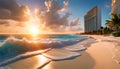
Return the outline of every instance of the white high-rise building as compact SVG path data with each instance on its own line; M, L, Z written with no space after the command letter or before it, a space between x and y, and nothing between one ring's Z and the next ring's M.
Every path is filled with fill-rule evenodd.
M112 0L112 12L110 13L120 13L120 0Z
M96 6L89 11L87 13L84 17L84 32L87 33L95 31L100 30L101 26L101 9L97 6Z

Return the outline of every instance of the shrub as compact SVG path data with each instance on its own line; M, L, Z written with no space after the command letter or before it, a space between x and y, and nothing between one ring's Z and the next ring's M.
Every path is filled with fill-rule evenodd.
M119 37L120 35L120 29L119 31L113 32L112 35L116 37Z

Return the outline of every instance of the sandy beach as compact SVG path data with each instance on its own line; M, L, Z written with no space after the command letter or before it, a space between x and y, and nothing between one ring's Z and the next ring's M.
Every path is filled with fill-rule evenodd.
M40 58L40 55L26 59L22 60L19 61L9 65L10 68L13 69L22 69L20 68L24 69L42 69L40 68L39 67L44 64L40 64L43 63L45 61L46 61L50 63L46 64L47 65L42 68L43 69L120 69L120 64L117 63L116 60L112 57L116 55L115 52L115 47L116 43L115 41L120 39L118 36L118 38L110 36L89 36L92 37L96 39L96 42L95 42L90 45L87 45L86 43L87 50L80 52L78 52L82 55L74 59L69 60L57 61L51 61L51 60L44 57L42 58ZM35 59L37 58L39 57L39 59ZM50 61L52 62L49 62ZM31 67L32 65L32 68Z
M120 69L120 64L116 63L114 59L112 58L114 54L112 51L114 47L114 44L109 42L102 42L101 40L108 38L110 37L100 36L91 36L93 37L98 40L97 41L97 42L92 44L85 52L82 52L82 56L81 56L77 58L72 60L62 61L56 62L52 62L43 68L44 69L48 69L50 67L51 67L50 69Z

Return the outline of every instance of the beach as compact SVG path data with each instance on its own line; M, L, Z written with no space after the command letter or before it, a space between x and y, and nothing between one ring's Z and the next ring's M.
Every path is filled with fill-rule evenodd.
M114 47L114 44L109 42L101 42L100 40L104 38L105 37L105 39L108 38L110 38L106 36L107 37L104 36L90 36L98 40L99 41L90 45L92 46L88 47L88 49L86 51L82 52L82 56L79 57L75 59L66 61L52 62L43 68L44 69L46 69L51 66L52 68L49 69L120 69L120 64L116 63L114 59L112 57L115 55L112 51Z
M85 47L87 47L87 50L81 52L77 52L81 54L82 55L73 59L66 60L56 61L52 61L49 59L43 56L42 57L41 59L40 56L41 55L36 56L21 60L17 62L13 63L9 65L8 66L12 69L116 69L120 69L120 64L118 64L119 60L118 61L119 57L118 55L117 57L118 59L115 58L116 54L116 41L120 42L119 41L120 37L104 36L97 36L93 35L95 36L89 36L95 39L96 41L94 43L90 44L86 44ZM44 62L48 62L46 63L44 65ZM41 65L43 65L43 67L41 68ZM79 45L78 43L77 45Z

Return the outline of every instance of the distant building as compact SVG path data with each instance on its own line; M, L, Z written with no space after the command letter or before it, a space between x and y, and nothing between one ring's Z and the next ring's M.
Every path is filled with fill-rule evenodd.
M84 17L84 29L85 33L91 32L95 31L100 30L101 26L101 9L97 6L96 6L89 11L87 13Z
M112 12L110 13L120 13L120 0L112 0Z

